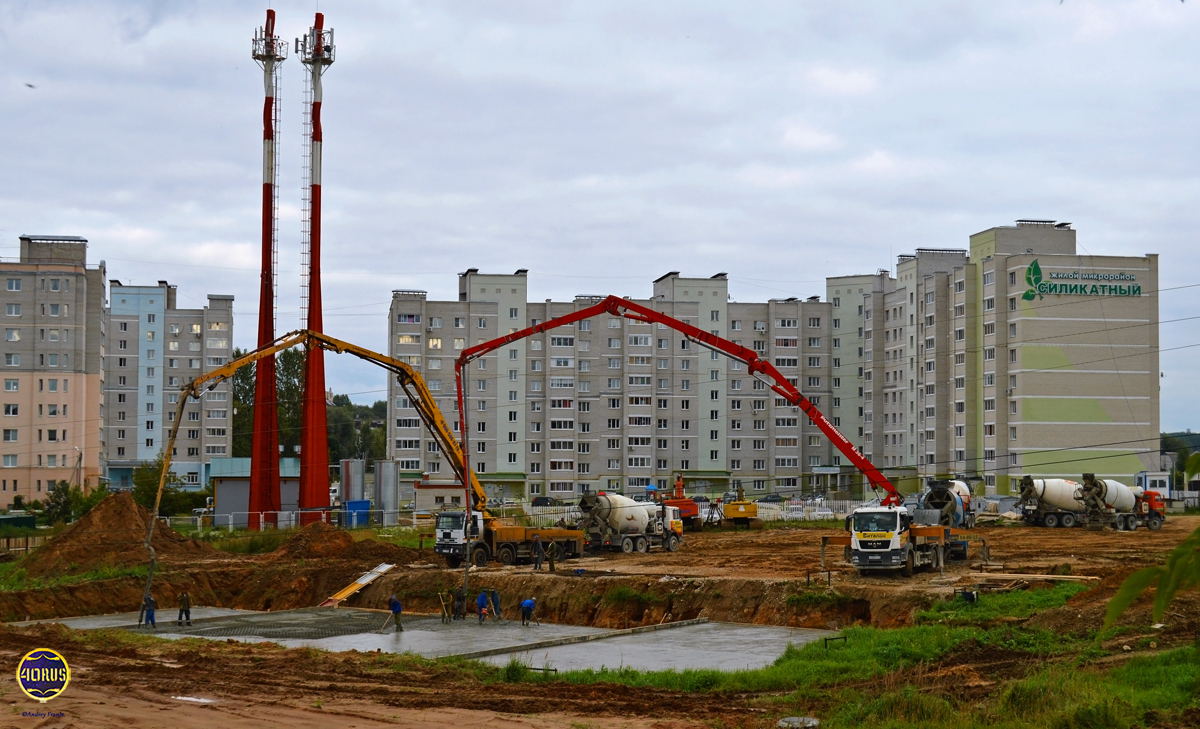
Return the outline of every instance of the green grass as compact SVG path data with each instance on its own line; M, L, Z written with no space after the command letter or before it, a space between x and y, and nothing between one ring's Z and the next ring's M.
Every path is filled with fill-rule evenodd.
M29 578L24 568L18 567L19 563L0 564L0 592L6 592L62 586L94 581L134 576L144 578L148 573L149 565L121 566L111 566L101 567L81 574L52 577Z
M940 623L954 625L978 625L985 624L1004 618L1027 618L1037 612L1062 606L1073 596L1087 590L1088 586L1077 583L1060 583L1048 588L993 594L980 592L977 602L969 603L959 594L952 599L935 605L930 609L916 614L915 622L919 624Z
M852 599L833 590L819 590L817 591L804 591L786 596L785 602L787 606L799 609L843 605Z
M641 671L621 667L571 671L558 674L558 679L569 683L584 684L611 682L636 687L650 687L677 691L764 692L791 691L871 679L925 662L935 661L956 647L972 641L972 649L984 650L994 647L1029 653L1031 657L1059 655L1086 644L1084 640L1040 630L987 629L932 625L893 629L865 627L848 628L842 632L847 638L845 645L833 644L827 649L819 642L798 647L791 644L772 665L763 668L728 672L708 669Z
M640 605L654 602L659 599L656 595L637 591L630 587L625 585L622 585L612 588L606 591L603 597L604 602L615 605Z

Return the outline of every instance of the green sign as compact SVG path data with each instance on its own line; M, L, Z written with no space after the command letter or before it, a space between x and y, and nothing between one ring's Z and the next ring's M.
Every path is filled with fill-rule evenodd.
M1061 282L1057 280L1044 281L1040 265L1036 259L1028 265L1025 278L1030 287L1021 297L1027 301L1044 298L1045 294L1099 296L1142 296L1141 284L1133 283L1136 279L1133 275L1123 273L1082 273L1078 271L1066 273L1051 273L1051 279L1065 279ZM1104 281L1108 283L1088 283L1084 281ZM1111 283L1115 281L1122 281L1128 283Z

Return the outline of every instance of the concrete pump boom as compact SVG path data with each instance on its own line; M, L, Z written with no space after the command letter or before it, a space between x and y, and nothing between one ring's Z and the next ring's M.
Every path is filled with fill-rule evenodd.
M846 456L866 477L874 490L883 489L886 494L880 502L885 506L898 506L903 501L900 493L817 408L769 362L760 358L754 351L637 303L614 296L609 296L597 304L519 331L464 349L455 362L456 383L461 432L465 439L467 431L462 374L468 363L501 347L529 336L605 313L645 323L657 323L680 332L690 340L733 359L744 363L752 376L766 377L768 387L793 405L800 408L842 454ZM463 469L468 468L463 448Z
M340 353L347 353L382 367L395 374L402 388L416 408L423 423L434 439L445 452L457 477L465 483L469 483L479 502L478 507L486 518L491 518L486 509L486 497L474 474L464 467L465 462L457 440L437 407L433 396L418 373L407 364L395 359L311 330L297 330L283 335L272 342L218 368L197 377L181 388L179 401L163 454L163 468L152 514L147 527L145 545L150 555L150 567L143 598L143 606L149 594L155 569L156 557L152 544L153 531L166 481L177 436L187 402L232 376L239 369L298 345Z

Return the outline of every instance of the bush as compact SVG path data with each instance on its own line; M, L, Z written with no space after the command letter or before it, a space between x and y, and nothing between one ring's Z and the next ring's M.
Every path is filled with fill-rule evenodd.
M502 680L508 683L520 683L527 679L529 672L528 666L517 657L512 657L509 662L505 665L501 671Z

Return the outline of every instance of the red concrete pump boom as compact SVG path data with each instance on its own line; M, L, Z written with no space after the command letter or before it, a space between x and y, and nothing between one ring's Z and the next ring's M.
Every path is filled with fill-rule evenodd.
M883 506L898 506L903 501L900 493L816 407L770 363L762 359L754 351L659 312L628 300L613 296L609 296L597 304L519 331L465 349L456 360L455 370L461 433L464 438L467 431L462 375L463 370L470 361L529 336L606 313L640 322L660 324L680 332L690 340L733 359L744 363L752 376L764 375L770 380L766 382L773 391L804 412L842 453L866 476L873 490L883 489L886 493L881 502ZM464 472L468 471L466 443L462 447Z

